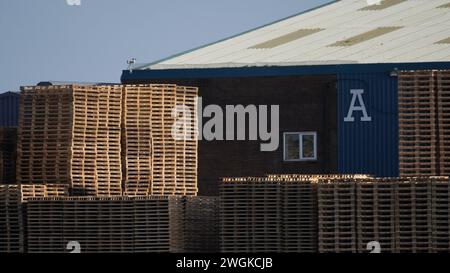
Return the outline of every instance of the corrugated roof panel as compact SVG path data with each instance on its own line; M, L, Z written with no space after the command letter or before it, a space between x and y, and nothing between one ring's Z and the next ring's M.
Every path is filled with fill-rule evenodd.
M450 8L450 3L449 3L442 5L437 8Z
M187 64L194 63L202 63L209 62L209 58L214 57L219 53L222 54L232 54L238 46L241 48L247 48L257 43L288 33L287 29L292 28L300 28L296 25L302 24L302 28L308 27L312 21L314 25L313 28L317 27L316 22L320 22L320 19L324 20L328 20L336 16L346 16L349 11L347 7L352 4L347 1L338 1L332 5L328 5L303 14L301 18L297 16L290 17L275 23L243 33L239 35L225 39L221 41L172 57L150 64L149 66L161 64L178 64L182 63ZM143 69L149 68L146 65Z
M382 10L390 7L401 3L407 1L405 0L383 0L378 3L380 4L376 4L368 5L368 6L361 9L358 10L360 11L371 11ZM373 2L375 2L374 0Z
M435 62L450 61L450 57L440 58L444 56L450 56L450 47L444 47L436 42L450 37L450 12L444 8L436 8L449 4L449 0L420 0L390 1L382 2L380 6L390 7L370 12L359 11L369 6L365 0L341 0L311 11L299 14L192 51L140 67L142 69L209 68L259 66L273 66L327 64L408 62ZM312 35L298 30L322 29Z
M447 38L442 40L441 40L435 43L438 44L450 44L450 37Z
M355 45L386 34L397 30L403 28L401 27L380 27L369 31L355 36L344 40L342 40L328 46L350 46Z
M315 29L301 29L282 36L273 39L256 45L249 48L252 49L262 49L273 48L293 41L310 35L318 32L324 30L322 29L319 28Z

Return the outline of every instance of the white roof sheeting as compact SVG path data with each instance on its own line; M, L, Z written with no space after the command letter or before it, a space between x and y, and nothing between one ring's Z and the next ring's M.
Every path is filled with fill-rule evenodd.
M383 9L363 9L368 6L367 0L342 0L324 6L224 40L192 51L140 67L140 69L212 68L231 67L304 65L327 64L437 62L450 61L450 44L440 42L450 37L450 0L385 0L384 4L394 1L399 3L392 3ZM395 29L386 33L374 35L375 29ZM352 37L358 38L358 42L352 41ZM372 34L364 39L365 33ZM342 42L349 43L342 47ZM266 46L272 42L274 46ZM257 47L263 43L263 48Z

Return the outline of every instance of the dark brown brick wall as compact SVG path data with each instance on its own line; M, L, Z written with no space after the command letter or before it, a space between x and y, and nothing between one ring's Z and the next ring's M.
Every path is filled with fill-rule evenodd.
M294 173L317 174L335 173L337 169L337 161L336 78L333 74L328 76L257 77L233 78L220 78L184 80L169 79L165 80L152 80L148 83L174 83L184 85L199 86L199 93L203 99L203 107L209 104L218 104L225 110L225 105L280 105L280 144L278 150L271 152L260 152L260 141L200 141L199 150L199 195L218 195L218 182L221 177L246 176L258 176L270 173ZM314 162L283 162L283 132L291 132L309 131L318 131L318 160ZM203 123L207 122L210 118L204 118Z
M16 184L16 169L17 147L17 128L9 127L0 127L0 184Z

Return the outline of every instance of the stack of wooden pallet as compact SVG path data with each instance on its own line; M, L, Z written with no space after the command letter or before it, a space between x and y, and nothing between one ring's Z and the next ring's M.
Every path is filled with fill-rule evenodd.
M281 252L281 232L282 218L280 206L282 201L281 188L277 183L264 178L223 179L220 189L221 202L220 211L220 220L221 252L234 252L238 253Z
M221 252L250 252L254 253L261 252L317 252L317 235L316 184L312 176L280 175L270 175L266 177L227 178L222 181L220 188L220 228Z
M96 163L96 167L98 183L97 195L104 196L114 196L122 194L121 149L121 133L122 111L122 86L115 85L109 86L98 86L96 89L98 93L98 103L99 107L96 140L96 154L97 158ZM81 128L74 127L76 130Z
M122 148L123 153L122 160L126 195L148 195L152 193L152 160L153 156L152 149L152 136L151 110L152 88L148 87L130 86L124 87L123 100L123 125L122 132L123 144Z
M432 222L431 226L433 230L432 231L432 236L433 248L434 252L450 253L450 214L449 210L450 206L450 183L449 179L443 177L431 179L432 187Z
M121 122L121 98L122 90L121 86L72 86L63 86L27 87L22 88L19 121L18 162L18 179L20 183L33 183L37 184L56 183L65 183L70 185L74 194L83 195L112 196L121 194L120 126Z
M356 184L357 178L353 177L338 177L320 179L318 182L318 220L319 242L319 251L323 253L335 252L340 253L353 252L357 252L356 220Z
M396 217L395 211L396 203L395 195L397 187L397 182L393 179L371 179L367 181L359 181L356 186L356 204L357 212L356 217L357 227L356 232L358 245L357 250L362 253L367 252L367 245L369 242L376 241L380 243L383 252L395 252L396 246L396 239L395 235L396 229L396 225L395 221Z
M400 143L400 172L401 176L441 175L450 175L450 80L450 70L430 70L428 71L402 71L399 76L399 121Z
M196 106L197 88L184 87L173 85L141 85L137 86L124 86L123 127L123 162L126 195L197 195L197 142L195 133L196 127ZM184 120L185 135L175 136L173 132L174 125ZM181 116L174 116L174 109L178 109Z
M134 200L134 207L135 211L134 213L133 236L134 240L133 251L138 253L155 252L167 252L171 251L171 240L174 236L171 236L171 217L177 217L172 215L171 216L170 207L171 203L165 198L154 198L155 201L147 201L145 197L141 197Z
M219 251L219 232L218 228L219 222L219 197L200 197L188 196L188 197L180 199L182 211L182 226L181 230L183 233L183 238L182 243L183 247L182 252L194 253L198 252L209 253L215 253Z
M438 111L438 127L439 131L440 165L440 175L444 175L446 176L450 175L450 70L446 70L444 71L437 71L436 73L438 92L438 101L437 105Z
M0 185L0 253L19 253L24 252L24 234L23 215L22 206L20 201L21 197L20 192L17 185Z
M0 184L16 184L16 156L17 134L17 128L8 128L2 127L0 130Z
M38 197L64 197L68 196L68 189L67 185L57 184L50 184L46 185L0 185L0 230L3 230L0 234L0 252L24 252L24 238L26 237L24 233L25 228L24 221L25 211L23 207L26 202L30 199ZM42 218L43 223L47 224L47 227L51 228L51 225Z
M397 185L396 198L396 246L398 252L432 252L432 223L431 219L432 215L432 184L429 179L423 178L414 178L407 181L399 181Z
M400 172L400 176L439 175L438 164L438 130L436 122L436 102L438 94L433 71L401 71L398 80L399 130L399 150Z
M207 233L199 232L205 227L215 224L208 221L208 217L201 219L186 215L185 207L189 210L190 201L208 202L208 209L216 211L211 205L209 198L197 197L193 199L175 196L148 196L146 197L81 197L59 198L40 198L30 199L27 205L28 249L29 253L53 253L70 252L65 248L69 242L74 241L79 242L82 253L122 252L201 252L210 251L210 249L202 249L203 245L189 241L194 240L208 241ZM192 230L198 234L191 234ZM200 209L195 213L201 213ZM195 207L198 203L191 205Z
M309 182L308 178L289 177L291 178L279 178L282 188L282 205L283 211L282 215L283 219L282 234L282 252L293 252L312 253L317 252L318 248L317 239L318 234L317 225L317 185L315 181Z
M61 87L54 88L22 88L20 99L19 116L18 147L18 169L17 177L19 183L33 183L37 184L50 183L69 183L70 179L69 173L70 165L70 148L72 124L72 99L70 87Z
M27 202L30 199L36 198L57 197L69 197L69 189L68 185L64 184L44 184L46 185L38 184L23 184L16 187L21 192L21 197L20 201L23 203Z
M196 104L197 88L168 85L145 85L133 86L111 85L66 85L58 86L22 87L18 136L18 176L19 180L17 206L25 205L28 234L28 248L30 252L62 252L69 241L78 241L86 252L194 252L217 251L218 198L188 197L197 195L197 174ZM181 135L173 135L173 127L178 124L184 127ZM124 174L125 192L122 191L122 170Z
M367 247L368 242L376 241L380 243L382 252L402 253L437 252L448 252L450 244L450 215L449 211L450 189L450 181L448 177L428 177L379 179L373 178L351 180L345 179L338 179L318 182L319 229L319 251L324 252L368 252ZM344 212L351 211L343 217L339 210L343 205L345 209ZM353 203L356 199L353 210L348 208L349 202ZM357 244L348 244L356 239ZM357 197L351 197L352 191ZM325 216L324 211L328 212Z

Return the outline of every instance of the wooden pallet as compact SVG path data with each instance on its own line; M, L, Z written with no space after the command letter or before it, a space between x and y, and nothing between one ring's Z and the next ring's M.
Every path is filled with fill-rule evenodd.
M325 253L330 252L346 253L347 252L356 252L357 248L356 225L356 184L354 179L350 178L319 179L318 184L318 219L319 241L319 252Z
M435 71L402 71L399 76L398 83L399 138L399 150L400 176L435 175L439 175L439 170L437 162L438 154L438 127L436 122L437 118L437 107L436 102L438 95L438 90L435 79Z
M368 242L377 241L381 244L382 252L416 253L423 252L447 252L450 241L448 226L448 222L450 218L449 209L450 182L448 177L405 177L400 179L396 178L358 180L350 181L340 180L324 184L319 181L319 249L323 252L367 252L366 247ZM353 217L353 209L346 207L353 202L352 193L347 190L352 187L347 183L353 183L356 187L355 217ZM353 248L355 235L357 247Z
M315 224L317 220L316 201L315 193L316 185L310 178L303 178L271 175L267 177L255 177L227 178L223 180L220 186L221 205L220 214L221 252L249 252L253 253L272 252L298 252L302 253L317 252L317 228Z
M444 71L438 71L437 74L438 96L438 101L437 105L438 111L438 125L440 132L439 136L440 138L440 145L439 150L440 156L440 160L439 164L442 175L450 175L450 109L450 70Z
M171 131L176 118L172 116L172 111L176 105L184 105L188 107L194 112L196 108L195 100L197 96L197 88L184 87L173 85L129 85L124 88L123 127L123 153L122 162L124 170L124 178L126 190L126 194L131 195L165 194L172 195L197 195L197 143L196 139L174 140Z
M439 252L448 253L450 250L450 216L449 212L450 202L450 180L443 178L437 178L432 181L432 193L433 197L432 202L432 232L433 236L432 239L434 252Z
M66 86L22 87L19 119L18 170L18 179L20 183L61 183L70 185L74 195L101 195L108 196L121 194L121 168L120 145L121 107L122 87L118 85L100 86L83 86L72 85Z
M42 198L30 199L27 204L28 246L29 253L57 253L68 252L65 248L68 241L79 241L82 253L106 253L110 252L119 253L142 252L217 252L217 210L218 202L217 198L201 197L187 197L148 196L144 197L98 197Z
M370 181L359 183L357 185L357 200L356 204L357 212L357 223L358 251L362 253L367 252L367 244L372 241L378 241L381 245L383 252L395 252L395 188L396 182L391 179L379 179L376 181Z
M23 216L22 205L20 201L21 197L20 192L18 189L19 185L0 185L0 230L3 232L0 232L0 253L24 253L24 233Z

